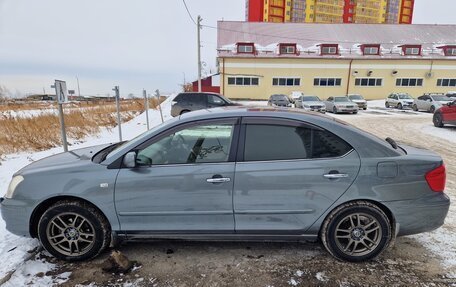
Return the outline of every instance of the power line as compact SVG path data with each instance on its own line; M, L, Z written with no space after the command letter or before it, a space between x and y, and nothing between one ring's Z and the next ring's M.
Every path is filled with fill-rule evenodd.
M196 21L195 21L190 12L185 1L186 0L182 0L188 14L192 22L196 25L197 25Z
M201 25L201 26L213 29L239 33L252 35L256 36L260 36L278 38L286 39L291 40L314 41L315 42L327 42L331 41L341 43L355 44L359 44L360 41L356 41L340 40L337 41L325 39L324 40L320 39L290 37L282 35L278 36L278 35L255 33L250 32L231 29L223 28L207 25ZM395 43L391 42L386 42L384 43L375 43L378 44L386 44L390 45L399 44L404 44L403 42L399 42ZM440 43L432 42L420 42L420 44L438 44Z

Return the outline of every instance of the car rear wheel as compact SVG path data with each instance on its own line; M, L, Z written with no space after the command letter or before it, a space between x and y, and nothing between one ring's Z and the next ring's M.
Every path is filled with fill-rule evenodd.
M390 244L392 237L392 230L390 221L384 212L379 207L369 202L359 201L345 204L332 211L323 223L320 234L320 238L327 251L334 257L340 260L355 262L370 260L381 254Z
M429 111L430 113L434 113L435 111L435 107L433 106L431 106Z
M435 127L436 127L442 128L444 126L442 117L441 113L437 112L439 113L435 113L433 117L433 122Z
M54 256L59 259L69 261L77 261L90 259L96 256L100 253L109 245L111 233L110 226L106 219L97 209L90 205L79 201L60 201L48 208L41 217L38 224L38 238L45 249Z

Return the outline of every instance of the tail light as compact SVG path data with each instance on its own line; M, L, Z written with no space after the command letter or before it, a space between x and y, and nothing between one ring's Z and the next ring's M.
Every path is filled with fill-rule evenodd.
M431 189L436 192L443 192L445 188L446 180L446 169L444 164L443 164L438 167L426 173L425 177L428 184Z

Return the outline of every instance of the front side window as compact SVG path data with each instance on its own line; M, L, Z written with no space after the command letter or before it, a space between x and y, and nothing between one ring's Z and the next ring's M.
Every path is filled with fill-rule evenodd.
M246 125L246 133L244 155L244 161L263 161L282 160L305 159L312 159L338 157L343 156L353 148L338 137L327 131L305 126L270 125L252 124Z
M234 124L210 124L186 128L168 135L162 138L137 152L137 165L142 166L176 164L212 163L228 161L232 140L234 128Z
M223 100L219 97L215 95L208 95L208 104L214 105L223 106L226 104L224 100Z

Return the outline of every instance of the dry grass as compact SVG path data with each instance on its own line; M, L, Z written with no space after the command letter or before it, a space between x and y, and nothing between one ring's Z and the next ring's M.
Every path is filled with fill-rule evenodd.
M23 117L15 117L5 111L0 117L0 159L2 154L6 154L24 151L37 151L47 149L61 145L59 118L56 112L50 112L27 118ZM79 102L65 105L65 122L68 138L79 140L89 135L98 133L102 127L113 128L116 124L116 107L115 102ZM144 110L144 101L140 100L125 100L121 102L121 112L122 122L128 121ZM56 109L56 106L49 106L49 104L37 103L30 103L28 104L21 104L19 109L13 109L14 111L35 109ZM159 100L151 99L149 104L150 108L156 108ZM0 110L8 111L3 105Z

